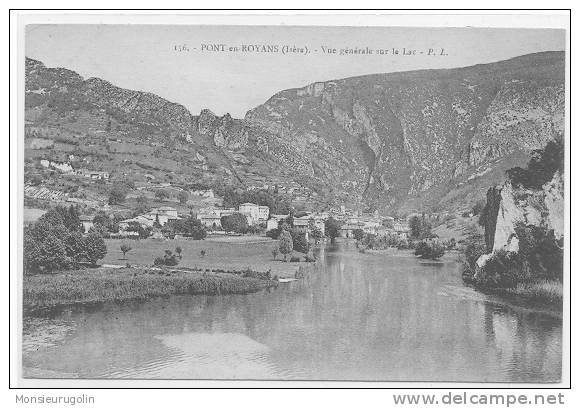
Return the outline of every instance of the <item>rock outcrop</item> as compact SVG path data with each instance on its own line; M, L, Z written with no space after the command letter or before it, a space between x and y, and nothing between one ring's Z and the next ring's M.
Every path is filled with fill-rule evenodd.
M507 181L500 188L494 187L490 188L487 197L487 209L485 227L486 246L489 253L482 256L478 261L478 266L481 268L493 253L501 250L509 252L518 252L519 244L516 229L518 223L540 227L546 230L554 230L554 239L559 240L563 238L565 221L564 210L564 185L563 178L560 172L556 172L551 180L543 185L541 189L537 190L513 186L511 181Z

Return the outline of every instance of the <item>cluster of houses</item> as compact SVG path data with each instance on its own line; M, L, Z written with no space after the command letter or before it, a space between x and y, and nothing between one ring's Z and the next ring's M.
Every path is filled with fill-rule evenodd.
M346 238L353 238L355 230L361 230L369 234L390 236L396 235L402 238L408 238L409 229L405 221L398 221L391 217L379 217L378 214L368 215L347 211L342 207L340 210L331 210L317 213L307 212L302 216L293 218L294 228L302 231L308 235L313 227L317 228L324 236L325 230L325 222L328 218L333 217L341 222L340 236ZM261 206L250 202L241 204L236 208L207 207L200 210L195 217L207 228L213 230L221 230L221 218L238 212L245 216L249 225L265 225L267 231L276 229L287 219L289 215L270 214L268 206ZM138 234L134 231L128 231L130 226L136 223L144 227L165 226L168 222L181 218L176 209L168 206L153 209L147 213L119 222L119 236L124 237ZM93 226L91 216L82 216L81 221L86 232Z
M245 216L249 225L258 225L262 223L266 223L269 217L269 206L262 206L252 203L244 203L239 205L238 209L232 208L221 208L213 207L201 209L197 215L197 219L206 227L214 229L221 229L221 219L222 217L231 215L237 212Z

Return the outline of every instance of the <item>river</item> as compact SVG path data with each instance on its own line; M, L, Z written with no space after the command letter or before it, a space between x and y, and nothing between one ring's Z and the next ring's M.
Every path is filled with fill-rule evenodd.
M442 265L425 265L405 252L392 251L387 254L359 254L352 245L341 243L320 250L322 261L318 269L299 281L281 284L277 288L248 295L210 296L180 296L63 311L49 318L26 318L22 363L26 377L125 378L358 380L408 381L555 382L561 379L562 319L558 314L511 305L467 287L461 281L459 265L452 255L446 256Z

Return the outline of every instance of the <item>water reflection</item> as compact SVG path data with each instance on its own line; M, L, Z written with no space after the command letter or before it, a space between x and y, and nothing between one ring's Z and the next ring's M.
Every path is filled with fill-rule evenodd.
M546 314L496 303L462 285L457 264L451 261L440 267L423 267L416 259L396 253L388 256L356 253L353 248L335 247L326 250L322 269L294 283L280 285L277 289L249 295L176 297L122 305L106 305L97 310L73 312L64 317L74 323L75 331L60 344L25 353L24 366L77 374L81 377L306 379L334 379L432 381L524 381L543 382L559 380L561 368L561 319Z

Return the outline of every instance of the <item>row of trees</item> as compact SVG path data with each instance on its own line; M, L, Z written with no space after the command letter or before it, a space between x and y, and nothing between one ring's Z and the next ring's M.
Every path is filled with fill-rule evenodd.
M24 272L28 274L39 273L46 273L73 268L85 263L95 265L97 261L106 255L107 249L103 238L98 234L92 232L86 235L81 232L82 226L77 208L72 206L68 208L58 206L48 211L34 224L25 228L24 233L23 251L24 255Z

